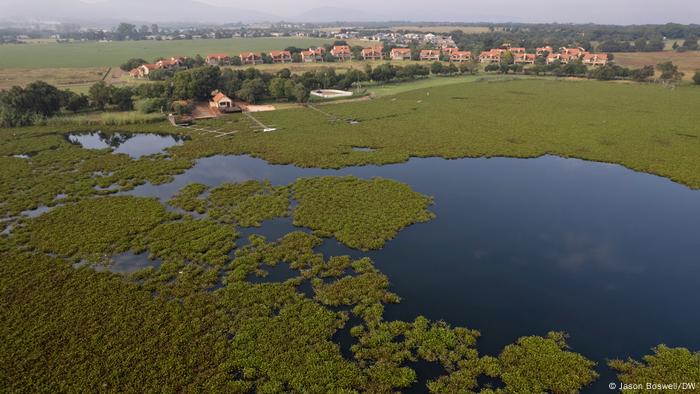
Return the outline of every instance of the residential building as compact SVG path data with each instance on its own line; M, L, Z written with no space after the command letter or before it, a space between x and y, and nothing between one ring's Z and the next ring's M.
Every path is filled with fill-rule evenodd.
M410 48L394 48L391 52L391 60L411 60L412 56L412 52Z
M459 63L472 61L472 53L468 51L456 51L450 54L450 61L453 62L457 62Z
M372 61L381 60L383 59L383 47L379 46L375 47L367 48L362 49L361 55L363 59L364 60L368 60Z
M157 62L156 63L159 69L166 69L164 70L176 69L184 67L184 62L185 58L183 57L172 57L168 59L164 59Z
M485 51L480 54L479 59L480 63L500 63L502 54L506 52L507 51L497 49L493 49L489 51Z
M350 47L346 45L341 45L343 46L334 46L331 50L331 55L332 55L337 58L340 62L351 60L352 58L352 52Z
M272 59L272 62L277 64L278 63L291 63L292 61L292 56L291 52L287 51L271 51L269 55Z
M218 110L221 112L239 112L240 110L229 97L219 91L212 99L210 102L210 107Z
M515 55L518 54L524 54L526 51L527 50L523 47L510 47L509 51L513 54Z
M229 55L225 54L211 54L206 56L206 63L211 66L217 66L230 65L231 61L231 59Z
M136 77L137 78L148 78L151 72L160 69L160 67L156 64L144 64L131 71L130 73L131 75Z
M420 55L420 60L425 61L440 61L441 54L441 50L421 50Z
M459 51L460 50L456 47L446 47L442 49L442 52L449 56L450 56L454 53Z
M518 54L514 54L514 63L517 64L521 64L525 65L530 64L535 64L536 58L537 60L537 55L535 54L521 53L516 53Z
M301 52L302 61L306 63L310 63L321 62L323 61L323 56L325 52L325 49L321 47L314 49L310 48L309 50Z
M253 65L262 64L264 63L263 58L261 53L257 52L243 52L238 56L240 56L241 62L244 65Z
M598 54L586 53L583 57L583 63L587 65L598 66L603 66L607 65L608 61L608 55L606 54Z
M546 53L549 54L554 53L554 51L553 47L549 46L546 46L542 47L536 48L536 52L537 56L542 56Z

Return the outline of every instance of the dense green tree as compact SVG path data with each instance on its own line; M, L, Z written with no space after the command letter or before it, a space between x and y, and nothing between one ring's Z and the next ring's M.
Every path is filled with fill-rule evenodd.
M50 117L58 113L65 99L65 94L53 86L42 81L38 81L29 84L26 88L14 87L0 94L0 124L4 127L26 126L32 124L35 119Z
M211 93L217 89L221 75L219 67L212 67L206 66L184 71L177 73L172 81L173 87L173 94L176 99L186 99L207 100L211 97Z
M236 96L241 99L250 103L255 103L261 99L264 98L267 93L267 87L264 81L261 78L251 79L244 81L240 90L236 92Z
M635 69L630 72L630 76L634 81L641 82L645 82L649 80L654 76L655 72L654 67L650 65L647 65L640 69Z
M120 87L112 89L110 100L110 104L114 105L118 110L123 111L129 111L133 109L133 90L129 87Z
M140 58L134 58L130 59L126 62L121 65L120 64L120 69L127 72L136 68L144 64L149 63L145 60Z
M116 37L118 40L135 39L139 35L135 25L127 23L120 23L116 30Z
M697 70L693 78L693 80L695 84L700 85L700 70Z
M67 100L65 104L66 109L72 112L78 112L84 110L88 108L90 104L89 97L84 94L78 94L71 92L72 94L68 95Z
M103 81L100 81L91 86L89 90L89 96L92 104L96 109L104 110L107 104L109 104L111 98L113 87L109 85Z
M684 74L678 70L678 66L674 64L670 61L662 63L657 65L657 68L661 73L659 80L665 83L673 82L677 82L681 80Z

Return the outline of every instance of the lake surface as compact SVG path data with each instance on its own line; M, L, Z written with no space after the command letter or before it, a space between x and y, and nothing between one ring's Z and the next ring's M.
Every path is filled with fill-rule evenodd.
M195 182L211 185L255 179L286 185L301 177L325 175L353 175L364 178L379 176L407 183L415 190L434 197L436 220L406 228L381 251L367 253L351 250L330 239L317 249L328 256L349 254L357 258L369 255L392 282L392 290L404 298L401 304L387 306L385 319L411 320L419 315L482 331L478 347L481 353L494 355L521 336L543 335L552 330L569 332L572 349L598 362L601 379L585 392L609 392L608 383L617 380L605 365L606 359L641 356L660 343L700 350L700 258L700 193L660 177L634 172L619 166L552 157L533 159L413 159L404 164L325 170L272 165L247 156L220 156L198 160L198 164L166 186L143 185L132 192L136 195L160 197L164 202L188 183ZM256 233L276 239L294 229L289 218L267 222L261 229L245 229L245 236ZM422 378L434 375L428 367L417 370ZM422 392L425 386L417 386L415 392ZM273 271L273 278L283 271Z
M69 134L67 137L70 142L81 146L86 149L103 149L112 148L114 154L127 154L135 159L145 156L162 153L169 147L177 145L181 145L183 141L182 137L171 135L145 134L134 134L122 133L108 134L97 132L93 133Z

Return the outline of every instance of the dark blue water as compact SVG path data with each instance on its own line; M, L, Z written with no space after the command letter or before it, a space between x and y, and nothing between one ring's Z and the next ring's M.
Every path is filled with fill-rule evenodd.
M112 148L114 154L119 154L121 153L130 155L133 159L138 159L145 156L162 153L169 147L182 144L183 140L182 137L171 135L118 133L110 134L97 132L93 133L71 134L67 136L68 140L72 143L80 145L86 149L103 149Z
M405 229L381 251L366 253L350 250L331 239L318 249L326 255L350 254L356 257L370 256L392 282L392 290L403 298L402 304L387 306L386 319L412 320L418 315L480 330L479 352L494 355L521 336L543 335L552 330L569 332L571 348L598 362L601 379L587 392L608 392L608 383L617 379L605 366L606 358L639 357L660 343L700 350L699 280L700 276L700 193L660 177L634 172L619 166L552 157L533 159L414 159L404 164L327 170L274 166L250 157L214 157L200 160L195 167L166 186L143 185L133 194L167 199L188 183L197 182L210 185L254 179L268 179L274 184L288 184L300 177L324 175L354 175L365 178L379 176L407 183L415 190L434 197L435 220ZM245 231L277 238L294 229L287 218Z

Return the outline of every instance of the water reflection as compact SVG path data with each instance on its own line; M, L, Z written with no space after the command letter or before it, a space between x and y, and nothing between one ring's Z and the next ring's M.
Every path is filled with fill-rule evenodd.
M176 145L180 145L184 143L183 137L175 135L141 134L119 133L110 134L99 132L94 133L78 134L71 134L66 137L71 143L80 145L86 149L103 149L112 148L114 153L119 154L126 154L135 159L145 156L162 153L168 148Z

